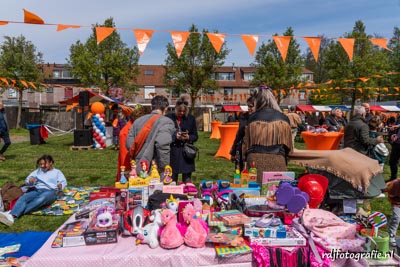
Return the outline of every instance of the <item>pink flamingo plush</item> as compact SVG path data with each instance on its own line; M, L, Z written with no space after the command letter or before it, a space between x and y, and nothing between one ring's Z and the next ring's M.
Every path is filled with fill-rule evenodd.
M161 213L161 220L164 225L165 225L160 235L160 246L164 248L171 249L176 248L182 245L184 242L183 238L178 228L177 227L177 217L175 213L171 210L169 209L164 209Z
M184 237L184 241L187 246L198 248L206 246L205 245L206 239L208 232L203 226L201 222L201 218L199 213L195 210L192 204L187 204L189 205L186 205L182 212L184 221L188 224L188 226Z

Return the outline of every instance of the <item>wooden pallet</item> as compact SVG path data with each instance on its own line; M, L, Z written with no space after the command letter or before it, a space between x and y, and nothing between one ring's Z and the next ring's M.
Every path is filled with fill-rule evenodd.
M92 148L92 146L72 146L71 145L70 150L88 150Z

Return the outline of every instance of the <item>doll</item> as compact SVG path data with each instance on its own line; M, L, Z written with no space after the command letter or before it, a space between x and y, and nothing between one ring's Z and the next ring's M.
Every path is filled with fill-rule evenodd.
M125 176L125 166L120 166L120 184L126 184L127 182L127 180Z
M152 161L151 170L150 177L153 178L158 178L159 180L160 176L160 175L158 171L158 168L154 160Z
M184 243L184 240L177 226L177 217L175 213L169 209L164 209L161 213L161 219L163 224L165 225L160 235L160 245L162 248L171 249L176 248L180 246Z
M135 178L137 177L137 173L136 168L137 167L136 162L135 160L131 160L130 162L131 168L131 172L130 170L129 177L131 178Z
M142 178L147 178L148 176L148 162L145 160L141 160L140 163L141 170L140 171L139 176Z
M166 165L164 170L163 177L163 184L166 185L171 184L173 182L172 175L172 167L170 165Z

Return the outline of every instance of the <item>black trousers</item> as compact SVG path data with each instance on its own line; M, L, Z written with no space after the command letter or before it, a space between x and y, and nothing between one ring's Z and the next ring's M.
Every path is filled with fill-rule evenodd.
M185 183L190 182L191 180L191 174L193 173L182 173L182 182ZM175 181L178 185L178 175L180 174L176 173L173 173L172 177L173 181Z
M395 143L391 145L393 146L392 147L389 159L390 170L391 170L390 180L396 179L398 176L398 168L400 156L400 144Z

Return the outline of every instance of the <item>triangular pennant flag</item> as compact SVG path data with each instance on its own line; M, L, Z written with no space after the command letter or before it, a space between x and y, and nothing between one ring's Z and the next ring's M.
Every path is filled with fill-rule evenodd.
M358 78L358 79L365 83L366 82L370 79L365 77L362 77Z
M36 90L37 90L37 88L33 82L28 82L28 84Z
M217 53L219 53L221 49L224 42L224 40L226 36L226 34L219 34L211 33L207 33L207 35L210 41Z
M8 80L5 78L0 78L0 80L4 82L7 86L9 85Z
M392 50L387 47L387 39L385 38L371 38L370 40L373 44L383 48L389 51L393 52Z
M241 35L242 39L243 40L245 44L248 49L248 50L252 57L254 54L255 50L259 37L258 35Z
M57 27L57 31L60 31L71 28L79 28L82 26L74 25L70 25L58 24Z
M139 51L139 54L142 55L145 49L151 38L154 31L152 30L145 30L139 29L135 29L133 30L135 35Z
M27 83L25 82L27 81L21 81L23 80L20 81L22 85L26 88L28 88L29 87Z
M180 58L180 56L185 45L190 34L190 32L171 32L171 35L174 45L178 58Z
M96 32L97 44L99 44L101 42L111 34L114 32L115 28L107 27L96 27Z
M308 44L316 62L318 61L319 51L322 38L320 37L304 37L304 39Z
M291 36L273 36L273 38L278 49L282 57L283 61L287 60L286 59L287 53L289 46L291 38Z
M338 38L338 40L346 52L351 62L353 59L353 53L355 38Z
M43 20L38 16L33 13L30 12L24 9L23 8L24 12L24 23L37 24L45 24Z
M7 21L0 21L0 25L7 25L10 23Z

